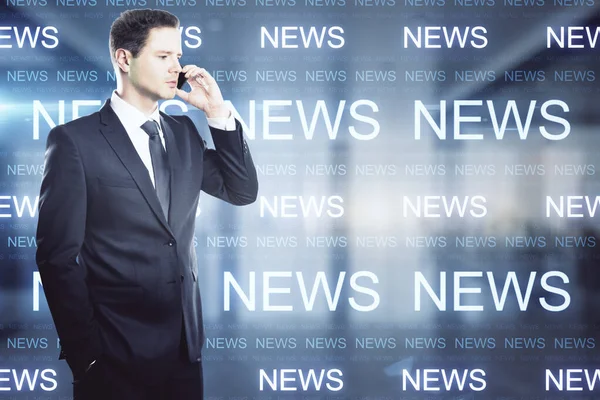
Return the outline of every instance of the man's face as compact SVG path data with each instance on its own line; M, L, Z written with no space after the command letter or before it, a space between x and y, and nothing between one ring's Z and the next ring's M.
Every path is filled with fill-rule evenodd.
M176 93L176 86L178 75L181 70L179 59L182 55L181 38L178 28L163 27L161 28L154 28L149 32L149 36L146 44L139 53L138 57L131 59L129 77L130 81L139 93L156 101L163 99L173 99Z

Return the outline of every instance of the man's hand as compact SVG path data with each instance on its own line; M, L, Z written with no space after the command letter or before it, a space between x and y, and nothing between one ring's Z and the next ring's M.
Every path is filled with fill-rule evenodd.
M195 65L187 65L182 68L182 72L186 74L185 76L192 89L189 93L181 89L177 89L177 95L190 104L205 112L207 118L226 118L230 116L230 111L225 105L221 92L215 80L206 70Z

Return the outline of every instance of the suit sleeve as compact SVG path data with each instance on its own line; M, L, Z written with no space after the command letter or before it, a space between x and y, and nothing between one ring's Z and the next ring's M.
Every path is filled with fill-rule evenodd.
M256 200L258 192L258 183L256 170L246 141L243 135L243 131L240 122L235 120L236 130L228 131L209 127L216 149L208 149L205 142L198 133L190 118L187 118L202 147L204 153L203 176L202 190L211 195L234 205L247 205L252 203Z
M44 175L42 181L39 199L39 216L36 236L37 244L36 261L49 308L56 327L64 355L74 375L83 373L89 363L98 357L101 352L101 344L92 306L89 298L84 269L77 260L85 235L87 200L85 177L81 157L76 145L66 133L64 127L58 126L50 131L46 146Z

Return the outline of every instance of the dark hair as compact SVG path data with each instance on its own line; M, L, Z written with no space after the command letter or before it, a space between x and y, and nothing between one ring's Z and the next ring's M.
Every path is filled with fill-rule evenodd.
M111 59L112 63L116 62L114 56L117 49L122 48L131 52L133 57L137 57L139 53L146 44L151 28L169 27L178 28L180 23L178 18L174 15L166 11L150 9L133 9L122 12L120 16L115 20L111 26L109 40L109 44Z

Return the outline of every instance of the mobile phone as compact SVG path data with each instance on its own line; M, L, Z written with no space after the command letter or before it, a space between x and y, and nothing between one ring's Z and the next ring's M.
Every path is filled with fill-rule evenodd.
M181 89L184 83L186 82L185 74L186 73L180 72L178 77L177 86L178 89Z

